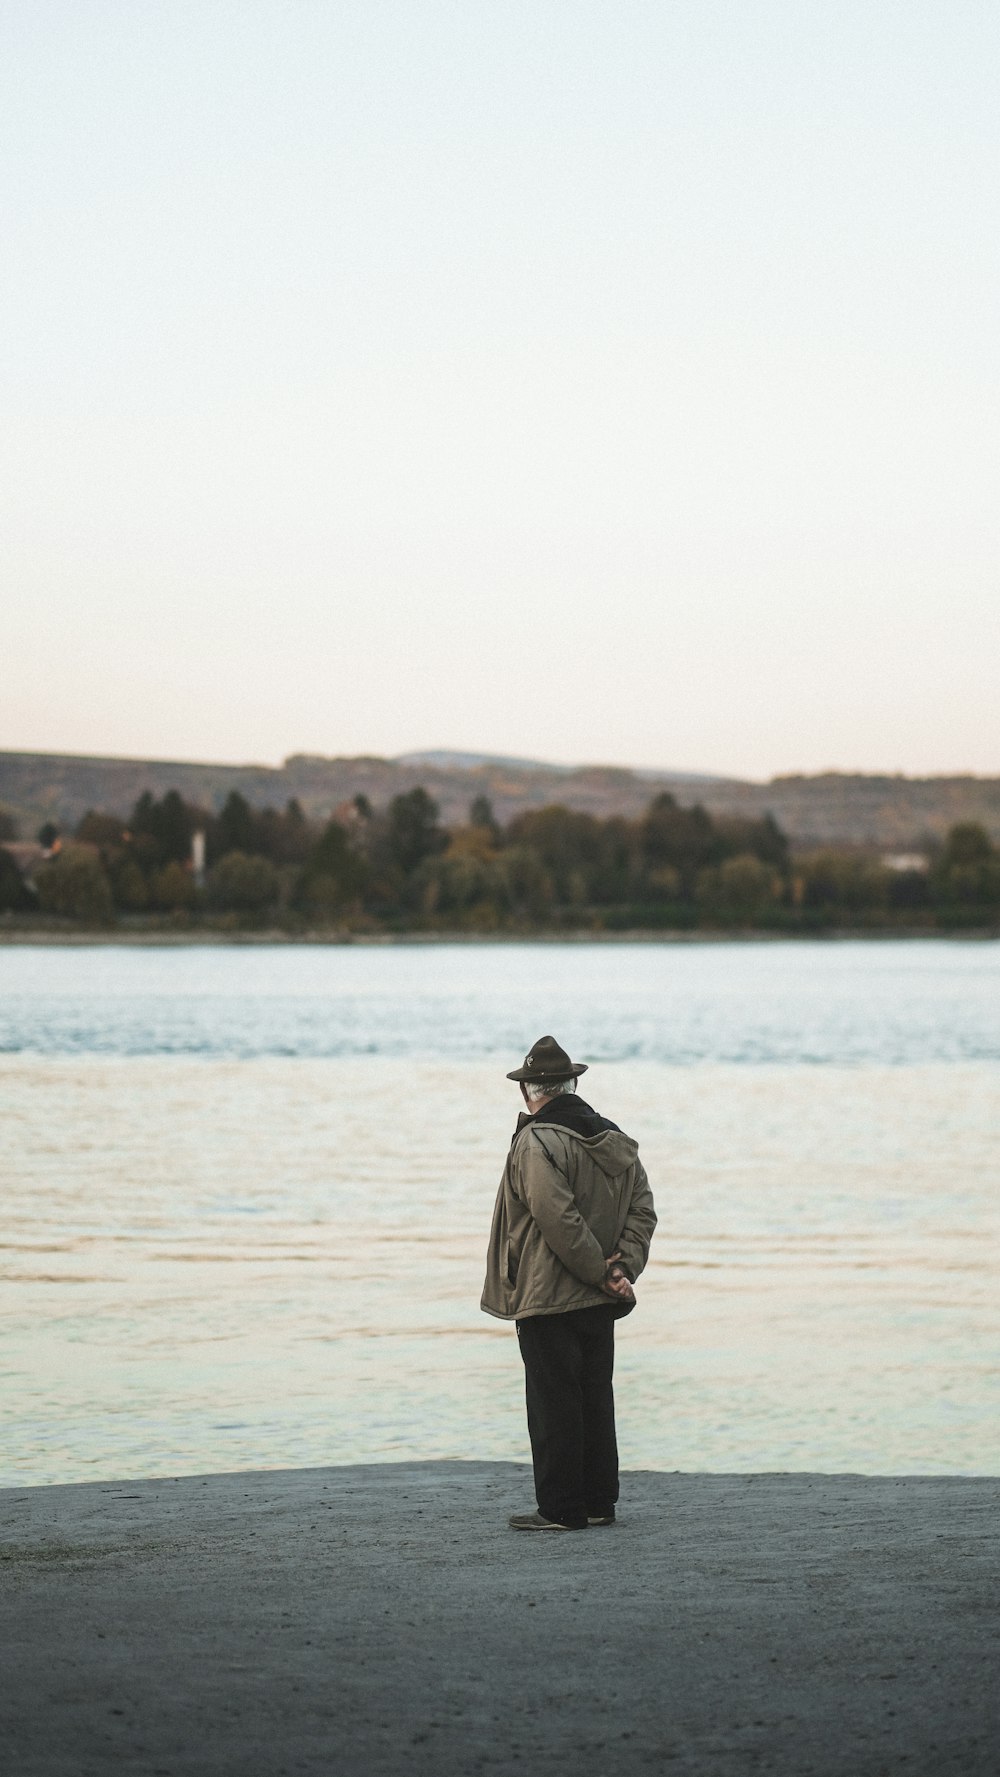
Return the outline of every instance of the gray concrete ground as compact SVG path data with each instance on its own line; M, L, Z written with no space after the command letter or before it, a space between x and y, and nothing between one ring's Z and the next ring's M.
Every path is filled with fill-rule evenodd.
M0 1762L6 1777L187 1777L211 1773L272 1777L287 1773L528 1774L644 1769L738 1777L751 1773L995 1777L1000 1769L1000 1576L996 1479L628 1474L617 1527L543 1538L508 1531L507 1513L532 1505L529 1473L516 1465L424 1463L10 1490L0 1495L0 1590L3 1602Z

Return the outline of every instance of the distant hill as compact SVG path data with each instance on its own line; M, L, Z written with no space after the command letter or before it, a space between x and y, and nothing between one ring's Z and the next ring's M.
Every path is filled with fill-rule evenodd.
M671 791L681 803L701 802L711 813L756 816L770 811L798 848L830 843L906 850L964 820L979 821L1000 841L1000 778L965 776L919 778L832 773L778 777L765 784L699 775L597 766L563 767L539 761L437 751L397 758L293 755L279 767L122 759L38 753L0 752L0 806L11 811L28 837L48 818L69 831L90 808L126 815L144 789L158 796L174 787L189 801L217 810L231 790L238 789L254 806L281 805L296 796L311 819L324 819L342 802L361 792L377 807L421 784L438 801L446 824L464 820L473 796L488 795L501 822L520 810L556 802L600 816L640 814L659 790Z
M513 756L465 752L444 749L409 753L396 756L394 762L402 765L422 767L428 766L462 770L489 767L566 775L588 769L577 765L557 765L550 762ZM632 774L640 779L666 783L680 782L686 785L694 783L727 782L712 774L633 768Z
M459 751L446 749L411 752L396 756L394 762L406 766L424 767L428 766L462 770L493 766L528 771L561 771L573 769L530 758Z

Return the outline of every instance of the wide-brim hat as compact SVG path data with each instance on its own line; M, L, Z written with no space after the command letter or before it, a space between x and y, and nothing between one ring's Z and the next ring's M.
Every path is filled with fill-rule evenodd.
M505 1076L512 1081L541 1083L556 1082L578 1077L587 1070L588 1064L574 1063L566 1052L550 1034L537 1040L525 1057L523 1065Z

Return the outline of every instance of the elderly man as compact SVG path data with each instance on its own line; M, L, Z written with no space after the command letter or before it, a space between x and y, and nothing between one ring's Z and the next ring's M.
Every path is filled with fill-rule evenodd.
M576 1084L587 1064L574 1063L552 1036L536 1041L521 1067L506 1076L519 1083L526 1108L518 1120L495 1205L481 1307L498 1318L515 1320L525 1372L528 1423L538 1510L510 1518L511 1528L526 1531L562 1531L614 1524L619 1488L613 1393L614 1321L635 1307L633 1283L645 1265L656 1220L651 1192L634 1140L576 1096Z

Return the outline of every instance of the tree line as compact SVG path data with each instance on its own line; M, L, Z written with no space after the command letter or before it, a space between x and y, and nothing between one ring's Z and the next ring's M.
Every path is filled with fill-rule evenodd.
M842 927L987 927L1000 920L1000 852L982 827L968 822L953 828L922 863L899 869L857 850L827 848L793 856L786 836L770 815L758 820L711 816L702 806L682 807L670 793L657 794L641 819L601 818L557 805L520 812L502 827L485 796L474 799L465 822L445 828L433 799L418 787L377 810L361 795L324 823L312 823L294 798L282 809L255 809L235 790L217 813L191 805L175 790L141 796L127 818L91 810L66 839L50 825L39 834L46 858L26 881L9 852L0 851L0 911L53 915L98 924L149 919L237 926L279 925L291 931L323 927L367 931L480 931L683 929L767 929L809 932ZM14 834L0 814L0 841Z

